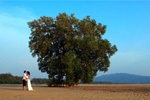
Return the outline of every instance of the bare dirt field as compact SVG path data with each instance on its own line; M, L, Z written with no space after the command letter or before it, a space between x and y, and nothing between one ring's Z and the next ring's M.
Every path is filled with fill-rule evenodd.
M2 85L1 83L0 88L0 100L150 100L150 84L106 84L88 85L82 85L71 87L48 87L45 85L33 85L34 91L23 91L22 89L22 85Z

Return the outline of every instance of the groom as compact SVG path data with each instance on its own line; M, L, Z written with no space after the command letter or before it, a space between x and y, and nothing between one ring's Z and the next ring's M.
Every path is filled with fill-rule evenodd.
M22 82L23 82L23 89L25 92L25 88L27 84L26 77L27 79L27 77L26 73L28 72L24 71Z

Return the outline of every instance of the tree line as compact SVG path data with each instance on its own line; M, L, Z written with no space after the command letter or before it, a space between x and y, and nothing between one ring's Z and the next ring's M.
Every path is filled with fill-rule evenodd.
M0 74L0 84L22 84L22 77L18 76L14 76L10 73L5 73L7 74ZM49 79L43 78L45 79L41 78L34 78L31 80L32 84L47 84L48 80Z
M13 74L7 73L5 74L0 74L0 84L22 84L22 77L16 76L11 75Z
M48 83L48 79L44 78L34 78L31 80L32 84L47 84Z

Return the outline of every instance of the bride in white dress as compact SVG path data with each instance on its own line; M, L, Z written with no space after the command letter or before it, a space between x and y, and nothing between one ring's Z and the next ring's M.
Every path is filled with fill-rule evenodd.
M27 87L28 91L34 90L33 89L31 85L30 78L30 73L31 72L27 71L27 75L28 77L26 81L27 81Z

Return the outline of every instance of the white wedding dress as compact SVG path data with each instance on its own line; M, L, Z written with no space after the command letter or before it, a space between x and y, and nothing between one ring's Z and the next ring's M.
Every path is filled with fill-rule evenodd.
M27 79L27 85L28 91L32 91L33 89L31 85L30 79Z

